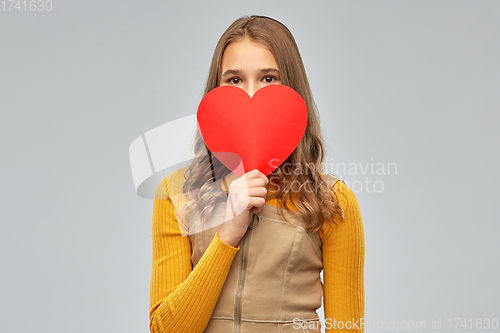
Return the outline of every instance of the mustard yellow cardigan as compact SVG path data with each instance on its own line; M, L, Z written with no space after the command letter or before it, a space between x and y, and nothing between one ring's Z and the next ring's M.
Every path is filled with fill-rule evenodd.
M233 247L223 242L217 233L194 269L191 262L191 244L189 238L181 235L165 178L156 191L153 203L152 232L152 264L149 307L150 329L151 333L190 333L203 332L209 322L234 258L241 246ZM322 241L323 261L323 282L324 294L323 303L326 322L333 326L333 320L352 323L358 321L359 329L338 329L337 325L325 331L364 332L363 320L364 316L364 233L359 206L354 194L343 181L339 180L333 188L339 199L339 203L344 211L344 221L336 220L338 225L331 223L323 223L319 233ZM277 199L269 199L265 203L277 207Z

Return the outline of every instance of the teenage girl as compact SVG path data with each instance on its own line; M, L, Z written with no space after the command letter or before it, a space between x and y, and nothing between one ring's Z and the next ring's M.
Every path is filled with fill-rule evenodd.
M204 94L219 86L229 85L241 88L251 96L267 85L287 85L300 94L306 103L308 111L307 129L299 145L287 159L267 176L255 169L239 177L229 170L211 153L197 131L194 143L195 158L190 166L178 170L166 177L156 188L153 211L153 255L150 296L150 329L151 333L210 332L224 333L285 332L320 332L320 325L333 330L364 333L364 236L361 215L356 197L343 181L330 174L323 174L324 144L321 134L319 118L299 51L292 34L283 24L269 17L252 16L238 19L222 35L215 49ZM271 131L277 119L265 119L261 125ZM325 318L320 321L316 312L323 298ZM323 270L323 284L319 274Z

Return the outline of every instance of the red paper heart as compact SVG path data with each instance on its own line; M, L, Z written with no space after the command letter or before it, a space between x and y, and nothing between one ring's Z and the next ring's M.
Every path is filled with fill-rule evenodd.
M301 96L293 89L284 85L268 85L258 90L251 98L243 89L232 86L221 86L214 89L204 96L198 108L197 119L200 133L205 143L212 153L229 169L240 177L250 170L257 169L267 176L286 160L299 144L305 132L308 118L307 107Z

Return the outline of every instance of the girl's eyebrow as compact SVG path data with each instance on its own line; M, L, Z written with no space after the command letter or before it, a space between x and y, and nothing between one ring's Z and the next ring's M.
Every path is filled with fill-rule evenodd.
M235 70L229 69L224 72L224 74L222 74L221 78L223 78L228 75L231 74L238 75L242 73L243 72L239 69Z
M278 69L272 68L265 68L267 69L263 69L262 68L261 73L265 74L263 73L276 72L278 75L279 73Z
M230 74L236 75L240 75L242 72L243 71L239 69L233 70L234 69L229 69L224 72L221 77L222 79L226 76ZM271 72L275 72L279 75L279 71L275 68L264 68L266 69L261 69L261 71L259 71L263 74Z

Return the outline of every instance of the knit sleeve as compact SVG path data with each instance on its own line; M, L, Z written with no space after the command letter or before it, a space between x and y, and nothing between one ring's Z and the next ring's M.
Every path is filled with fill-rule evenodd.
M234 258L240 247L233 247L223 242L217 233L196 266L192 270L191 255L191 245L189 237L181 235L165 178L158 186L156 190L153 205L152 230L152 263L149 306L150 328L151 333L184 332L195 333L204 331L209 322Z
M365 252L362 220L358 203L354 194L343 181L338 180L333 188L339 199L339 203L344 211L344 220L336 219L337 225L325 222L319 232L323 243L323 264L324 268L323 275L325 326L327 331L343 331L355 333L364 332L364 256Z

